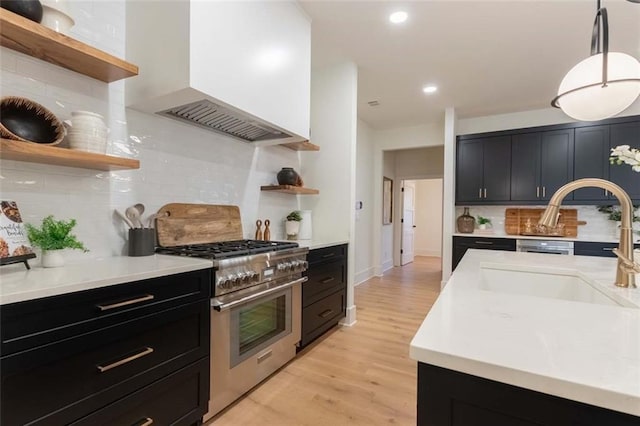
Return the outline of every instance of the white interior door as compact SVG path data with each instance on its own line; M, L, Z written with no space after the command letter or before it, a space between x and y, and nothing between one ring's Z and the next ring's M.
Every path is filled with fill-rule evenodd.
M401 265L404 265L413 262L414 258L414 242L415 222L414 218L415 208L415 186L413 181L404 181L403 186L403 207L402 228L401 261Z

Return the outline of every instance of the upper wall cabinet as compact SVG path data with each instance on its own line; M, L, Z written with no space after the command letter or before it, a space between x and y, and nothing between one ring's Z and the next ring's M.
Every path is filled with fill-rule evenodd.
M618 184L626 191L635 203L640 203L640 173L634 172L629 165L609 164L610 149L619 145L627 145L640 149L640 116L611 119L596 123L576 123L527 129L517 129L486 134L459 136L457 148L456 183L456 204L546 204L559 187L571 181L582 178L601 178ZM597 188L582 188L567 195L563 202L567 204L611 204L617 202L610 192ZM509 192L505 198L502 193L505 189ZM483 195L487 186L487 197ZM505 152L510 154L505 158Z
M309 139L310 117L310 63L311 29L309 21L295 1L261 2L186 0L148 3L141 1L127 2L127 55L146 71L135 81L127 82L127 106L146 112L158 113L249 142L264 144L293 143Z
M511 150L512 154L511 160L512 164L511 181L511 201L548 201L555 191L571 179L573 168L573 129L555 131L526 133L512 136ZM573 195L569 194L566 199L570 200Z
M459 142L457 155L458 161L456 181L457 182L456 195L457 201L481 204L485 202L508 201L510 194L511 149L510 136L503 136L468 140Z

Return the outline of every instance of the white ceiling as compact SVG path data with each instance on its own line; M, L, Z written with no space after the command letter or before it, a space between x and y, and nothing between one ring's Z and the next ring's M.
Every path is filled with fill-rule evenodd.
M301 4L312 20L312 64L315 69L348 59L358 64L358 116L374 128L379 129L422 124L442 120L445 107L455 106L458 117L465 118L548 107L563 77L571 67L589 55L591 33L596 10L596 0L569 0L535 1L526 0L494 1L336 1L302 0ZM610 51L621 51L640 59L640 5L623 0L602 0L609 14ZM387 17L394 10L406 10L410 17L403 25L391 25ZM423 94L421 88L428 83L437 83L440 91L430 96ZM367 101L379 100L380 106L370 107Z

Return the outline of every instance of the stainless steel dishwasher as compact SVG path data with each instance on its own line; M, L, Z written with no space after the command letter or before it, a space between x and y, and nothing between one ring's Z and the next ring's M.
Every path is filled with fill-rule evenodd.
M546 240L524 239L519 239L516 243L516 251L521 252L548 253L546 254L574 255L574 241L556 240Z

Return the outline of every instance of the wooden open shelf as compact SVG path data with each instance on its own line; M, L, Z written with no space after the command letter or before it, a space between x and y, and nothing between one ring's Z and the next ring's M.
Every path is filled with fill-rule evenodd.
M10 160L54 165L90 169L103 170L107 171L114 170L137 169L141 166L138 160L62 148L34 143L0 139L0 158Z
M295 151L319 151L320 147L306 140L306 141L286 143L282 144L281 145Z
M137 75L138 67L114 56L57 32L44 26L4 9L0 9L0 45L60 66L108 83Z
M261 191L273 191L286 193L291 194L297 194L312 195L319 194L319 190L315 189L300 187L289 185L272 185L270 186L261 186Z

